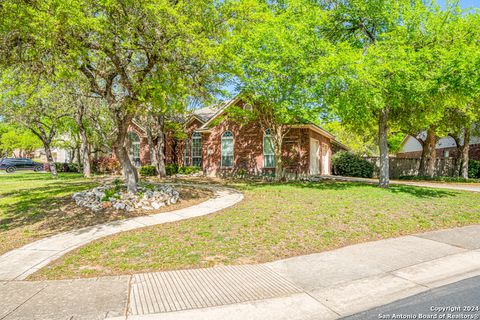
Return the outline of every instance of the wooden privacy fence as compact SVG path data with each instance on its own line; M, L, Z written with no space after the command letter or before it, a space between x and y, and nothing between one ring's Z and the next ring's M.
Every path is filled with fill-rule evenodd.
M392 157L389 159L390 169L390 178L397 178L401 176L415 176L419 174L420 158L398 158ZM434 176L455 176L456 160L455 158L437 158L435 163L435 167ZM378 177L379 173L379 164L380 162L379 157L365 157L364 159L373 164L375 168L374 169L374 177Z

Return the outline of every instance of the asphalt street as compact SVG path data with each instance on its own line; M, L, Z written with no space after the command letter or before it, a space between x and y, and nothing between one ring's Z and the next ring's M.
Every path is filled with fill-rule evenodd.
M437 288L379 307L372 309L344 318L350 320L359 319L363 320L370 319L480 319L480 276L456 282L452 284Z

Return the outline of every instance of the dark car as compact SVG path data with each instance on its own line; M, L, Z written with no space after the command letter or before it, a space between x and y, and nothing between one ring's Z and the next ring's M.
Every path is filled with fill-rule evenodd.
M0 160L0 170L4 170L8 173L13 173L17 171L18 170L32 170L36 172L43 171L44 167L42 163L35 162L30 159L26 158L5 158Z

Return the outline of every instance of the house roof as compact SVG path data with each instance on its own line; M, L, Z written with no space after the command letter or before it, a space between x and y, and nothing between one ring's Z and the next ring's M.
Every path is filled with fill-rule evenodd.
M195 117L204 123L206 122L215 115L222 104L216 104L214 105L197 109L193 111L192 116Z

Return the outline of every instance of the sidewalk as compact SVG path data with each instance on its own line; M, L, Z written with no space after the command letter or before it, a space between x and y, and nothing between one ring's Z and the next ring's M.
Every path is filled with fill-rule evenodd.
M439 286L480 275L480 225L434 232L355 245L327 252L297 257L259 265L227 266L205 269L159 272L128 276L62 281L29 282L23 281L0 282L0 320L25 319L56 319L112 319L116 320L179 319L336 319L419 293Z

